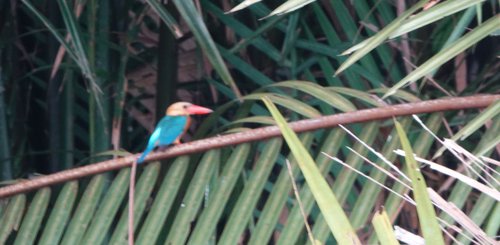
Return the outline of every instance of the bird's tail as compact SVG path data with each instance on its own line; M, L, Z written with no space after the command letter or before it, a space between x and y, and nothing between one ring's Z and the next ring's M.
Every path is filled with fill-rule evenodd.
M137 161L137 164L141 164L144 161L145 157L154 149L151 147L147 147L145 151L142 154Z

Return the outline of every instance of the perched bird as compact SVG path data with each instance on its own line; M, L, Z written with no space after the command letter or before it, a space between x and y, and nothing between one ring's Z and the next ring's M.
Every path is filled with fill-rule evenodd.
M179 144L182 136L190 126L191 120L189 115L199 115L211 113L213 110L186 102L178 102L169 106L166 111L166 116L161 119L150 137L146 148L137 161L138 164L142 163L147 155L157 146L167 146L171 144Z
M137 164L142 163L147 155L157 146L161 147L180 143L180 139L189 127L191 122L189 115L198 115L211 113L212 110L186 102L178 102L169 106L166 112L166 116L161 119L150 137L146 148L137 161L133 163L130 174L129 191L128 225L128 245L134 245L134 212L135 180Z

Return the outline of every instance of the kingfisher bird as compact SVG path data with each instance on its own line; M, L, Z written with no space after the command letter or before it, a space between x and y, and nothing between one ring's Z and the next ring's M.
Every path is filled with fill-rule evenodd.
M190 115L200 115L212 113L212 110L207 108L192 104L188 102L178 102L169 106L166 111L166 116L160 120L150 137L146 148L137 161L138 164L142 163L147 155L157 146L160 147L172 144L180 144L180 139L190 126L191 120Z

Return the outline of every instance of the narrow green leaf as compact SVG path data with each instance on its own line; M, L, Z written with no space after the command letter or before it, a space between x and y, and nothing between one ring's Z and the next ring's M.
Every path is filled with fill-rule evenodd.
M5 244L6 241L10 234L14 230L19 230L19 225L21 221L23 216L26 203L26 197L23 193L15 196L10 199L8 205L3 214L0 220L0 244Z
M296 63L295 58L293 58L296 54L295 49L296 42L299 36L299 32L297 31L299 28L300 12L296 12L294 13L289 15L287 19L287 26L285 32L285 36L281 46L281 56L284 57L292 57L292 61L292 62L296 64L291 64L292 68L293 69L291 70L296 69L292 67L297 67ZM293 70L292 73L294 73Z
M383 189L383 188L376 184L374 184L370 181L367 181L363 186L349 217L355 229L358 229L364 226L372 214L372 210L377 208L377 198ZM396 129L393 129L390 135L384 136L385 140L384 147L380 152L388 161L392 162L396 159L397 155L392 152L400 147L399 138L398 138ZM388 177L387 174L376 168L372 168L369 177L380 183L384 183ZM385 163L382 159L378 158L374 163L386 170L390 169L389 165ZM409 128L411 120L408 116L402 119L401 122L405 130ZM369 152L361 152L362 155L367 156ZM367 142L368 146L375 143ZM360 134L360 138L365 135ZM351 165L351 163L346 161L347 163Z
M56 202L52 209L50 216L47 222L42 235L38 244L47 244L45 245L59 244L64 230L72 212L78 192L78 181L72 181L65 184L63 188L59 194Z
M182 206L177 211L175 219L172 225L173 228L169 231L165 244L185 244L191 230L191 225L198 213L198 211L204 199L204 195L209 182L218 166L220 161L220 150L212 150L206 153L205 153L196 170L195 174L194 174L182 200Z
M468 27L476 14L475 7L470 7L472 8L467 9L460 18L457 23L450 35L446 41L443 45L443 47L446 47L453 42L458 39L462 36L464 32L468 31ZM449 1L445 2L446 3Z
M491 141L486 142L481 148L479 151L475 151L476 155L483 155L490 151L491 150L496 148L500 142L500 134L496 134L495 137L492 138Z
M145 166L144 171L140 175L138 179L137 186L135 193L134 204L134 228L135 230L140 221L145 208L146 208L148 198L150 198L152 190L156 183L157 178L160 171L160 162L154 162ZM128 228L128 209L130 204L127 204L124 209L125 211L121 213L120 219L115 227L111 240L110 244L122 244L128 240L127 234ZM102 243L102 240L89 240L90 243L85 244L98 244ZM119 204L121 203L121 198L115 201ZM127 184L124 185L128 187ZM126 190L129 188L124 188Z
M350 88L344 87L328 87L327 89L335 92L340 94L347 95L354 98L365 102L369 104L370 105L378 107L383 105L382 101L376 99L372 94L362 91Z
M222 126L221 128L229 128L235 126L233 125L238 125L246 123L250 123L266 125L274 125L275 122L274 121L272 117L266 116L250 116L252 117L248 117L236 120Z
M67 42L65 42L64 38L57 30L47 18L41 13L27 0L22 0L22 1L28 8L28 9L34 13L36 17L38 17L47 28L59 42L65 49L69 56L78 64L80 63L79 59L74 50L70 46Z
M415 12L424 6L429 0L420 0L420 1L407 10L383 29L376 34L370 38L370 42L360 48L347 59L338 69L334 75L337 75L360 59L362 58L386 40L403 22L405 20ZM347 50L342 54L348 54L352 52L352 48Z
M278 51L269 43L264 40L263 36L266 32L271 31L277 27L278 23L282 21L287 16L279 16L281 17L273 18L268 21L263 21L262 25L260 26L254 31L249 28L245 26L234 18L230 18L226 19L221 17L221 21L224 21L227 26L243 37L243 39L241 40L228 51L233 54L246 47L249 45L253 44L253 46L263 51L266 55L275 60L278 61L280 55ZM285 59L284 64L286 64L289 62Z
M288 96L269 93L254 93L243 97L244 100L259 100L265 96L269 98L272 102L280 105L293 111L297 113L305 116L309 118L313 118L321 116L321 113L312 107L303 102L300 101Z
M427 191L425 180L415 160L412 148L403 128L399 122L395 121L395 125L403 148L405 152L405 158L410 179L411 179L413 188L413 195L416 202L417 212L419 219L421 229L425 240L427 244L444 245L444 241L436 215L435 211Z
M35 196L31 202L28 210L23 220L15 241L14 244L17 245L34 244L36 237L39 232L40 227L47 208L50 200L51 190L48 188L43 188L38 190Z
M268 179L272 169L278 157L282 143L281 138L274 138L265 143L262 148L263 149L243 189L226 223L218 244L237 244L243 232L252 218L252 211L255 209L262 191L266 182L261 180Z
M286 17L281 17L275 18L279 20L270 20L264 24L257 30L252 29L245 24L239 21L235 18L231 16L226 15L219 7L210 1L201 1L203 9L209 12L217 17L219 21L225 24L229 28L242 38L247 39L251 44L255 48L262 51L264 55L277 62L280 62L283 58L278 50L263 36L262 36L265 31L274 31L274 28L279 26L280 20L282 20ZM238 45L233 46L237 49L243 47ZM231 49L231 52L235 52L235 50ZM285 65L287 62L285 59Z
M476 143L476 146L472 152L474 155L481 156L487 156L493 154L492 151L496 147L500 141L500 134L497 133L500 132L500 116L498 116L492 120L492 124L485 131L480 138L479 142ZM448 197L447 201L452 203L457 206L457 208L461 209L470 201L471 193L474 189L469 185L460 181L455 184ZM441 213L441 218L445 221L449 223L453 223L454 219L445 213ZM471 165L474 171L481 171L479 167L475 165ZM474 179L477 179L477 175L474 175ZM498 142L495 145L491 144L494 142ZM438 130L432 130L435 132Z
M248 242L248 245L255 245L268 244L271 237L276 227L281 225L280 222L280 216L281 210L286 207L290 196L289 194L292 190L292 185L287 167L282 167L279 171L278 177L273 183L272 187L267 184L266 191L270 191L269 198L266 200L261 212L259 214L259 219L255 225L250 227L252 231L251 236ZM289 155L278 158L279 163L283 163L283 157L290 160L293 174L297 178L301 172L297 165L296 160L292 153L287 154ZM313 133L308 132L300 134L300 140L304 146L309 147L312 145L314 137ZM299 220L302 222L303 218Z
M215 231L221 215L223 213L230 196L243 168L250 151L250 144L241 144L236 147L227 161L227 163L219 176L218 176L216 184L212 188L213 193L210 198L206 206L200 216L198 217L196 225L193 231L192 231L190 239L188 243L192 245L203 244L211 234Z
M287 124L276 107L269 98L265 97L262 99L266 105L275 119L277 124L280 128L287 143L297 161L298 164L316 200L321 211L329 226L331 231L339 244L361 244L346 215L335 197L328 184L317 167L312 158L302 144L297 136Z
M122 149L117 149L119 150L112 150L101 152L94 155L97 156L115 156L124 157L132 155L133 154L127 151Z
M221 53L227 61L233 65L235 69L239 71L244 75L253 81L256 85L261 86L263 86L268 85L273 83L273 80L267 76L250 64L249 64L236 55L233 54L226 50L222 47L220 47L220 51Z
M98 81L95 74L94 67L91 63L88 56L88 44L84 42L83 34L80 30L79 24L70 6L68 1L64 0L58 0L58 2L62 18L68 31L69 36L71 37L71 41L75 56L77 57L77 63L82 73L86 78L89 82L88 85L97 108L99 113L102 118L107 118L107 113L104 112L101 96L102 92Z
M267 18L276 15L282 15L296 10L299 9L308 4L317 1L315 0L289 0L279 6L271 12L271 13L267 16L263 18Z
M353 197L355 183L359 176L356 172L348 168L342 168L341 170L337 171L335 181L332 187L334 194L341 205L347 202ZM358 134L360 135L359 139L369 145L372 145L376 137L379 133L379 122L370 122L363 126L362 131ZM325 242L329 236L328 228L328 224L325 219L318 218L315 223L313 230L314 237L319 240ZM348 165L355 169L361 169L363 165L364 160L355 154L348 154L345 161L350 164ZM368 148L358 142L353 145L353 150L363 155L368 154ZM355 220L349 219L354 229L357 229L354 225Z
M95 216L91 223L82 240L82 244L101 244L109 230L112 222L120 207L123 200L126 195L128 189L128 185L130 173L130 168L126 168L122 169L114 179L111 185L104 196L94 216Z
M468 48L476 44L481 40L500 28L500 14L497 14L458 40L448 46L421 65L391 88L389 90L382 98L386 98L392 95L399 89L421 78L430 73L454 57Z
M357 109L351 102L342 96L333 91L329 91L315 83L304 81L292 80L290 81L286 81L273 84L267 87L286 87L299 90L309 94L322 101L343 112L353 111Z
M70 34L76 57L78 57L78 61L79 66L86 78L90 81L91 89L96 93L103 93L97 84L95 74L91 66L87 56L87 47L82 38L82 34L79 28L78 23L69 5L68 1L58 0L58 1L63 19L69 34ZM96 96L96 101L100 101L99 100Z
M485 231L487 234L488 235L492 237L497 236L498 232L498 231L500 228L500 202L497 202L492 212L489 216L489 219L486 224Z
M197 10L193 2L189 0L173 0L173 2L176 6L180 14L184 19L192 32L201 48L205 53L211 64L221 77L224 82L231 88L236 98L241 99L241 94L236 84L222 58L207 28L203 19L200 14Z
M481 113L469 122L455 134L451 138L452 141L463 140L469 136L483 126L483 125L494 117L500 114L500 99L492 104ZM434 159L442 155L445 149L442 145L432 158Z
M138 244L156 244L162 228L171 209L176 196L177 196L179 188L188 169L190 157L184 156L176 158L163 180L163 182L155 197L148 215L142 227L136 242Z
M79 244L91 220L94 215L96 208L101 198L102 193L104 189L105 180L106 178L104 174L99 174L101 175L94 176L88 185L71 219L71 221L66 230L61 244Z
M457 1L445 1L425 11L419 13L406 20L393 32L392 32L388 38L391 39L395 38L439 20L463 10L469 8L470 6L478 4L486 0L475 0L463 1L459 0ZM371 42L373 38L368 38L349 49L350 52L353 52L365 46Z
M279 239L276 243L276 245L280 245L297 244L303 233L305 225L303 221L303 216L301 210L303 208L305 215L313 215L312 213L315 202L314 197L310 189L307 185L302 185L299 195L301 199L302 204L302 208L297 203L294 206L288 214L287 220L281 233ZM345 137L345 131L338 129L332 129L324 140L318 155L315 160L319 169L324 176L328 175L332 166L332 162L325 154L332 156L337 155L339 150L343 145L338 143L343 141ZM315 222L314 227L319 224ZM314 238L318 239L314 234Z
M237 128L233 128L225 131L222 133L227 134L237 133L244 132L250 130L251 130L251 128L243 127L235 127Z
M418 102L423 101L418 97L409 92L402 90L397 90L392 96L396 98L401 99L408 102ZM380 94L385 94L388 90L389 92L390 88L384 88L379 88L370 90L369 92Z
M500 114L500 100L498 100L492 104L472 120L455 134L452 138L454 140L459 140L457 139L463 140L470 136L470 135L476 131L481 127L488 121Z
M498 239L495 239L497 235L488 236L481 228L485 223L486 219L492 219L494 215L494 205L500 203L499 199L494 199L486 193L482 192L475 202L471 210L466 213L462 213L463 216L466 216L468 220L478 226L474 228L469 228L467 233L471 234L479 244L494 244L498 243ZM463 235L466 235L462 233L458 236L457 240L463 244L467 244L470 240ZM459 214L457 218L453 215L457 222L463 226L465 226L466 221ZM496 171L500 171L500 167L496 167ZM437 196L438 194L433 191ZM447 202L443 199L442 201Z
M180 29L179 25L173 16L162 6L158 0L145 0L158 15L163 21L166 25L169 28L176 38L179 38L183 36L182 30Z
M423 11L408 19L395 31L391 35L389 38L391 39L395 38L422 27L442 19L448 16L456 13L466 9L474 5L480 6L480 4L486 0L471 0L463 1L457 0L459 1L445 1L438 4L427 10Z
M429 133L425 131L421 131L417 138L412 142L418 142L413 149L416 154L423 156L428 155L430 150L433 145L435 139ZM389 216L392 221L399 215L401 206L404 202L401 197L391 192L387 197L384 203L384 207ZM430 130L435 132L440 130L443 125L442 120L442 113L432 113L434 114L429 115L425 123ZM406 186L398 182L394 184L391 188L392 190L401 195L407 195L409 191ZM397 145L394 147L400 148L399 138L397 134L397 130L395 127L390 137L394 137L397 138ZM402 120L402 124L405 129L410 126L411 120ZM376 235L373 233L368 242L370 244L376 243ZM396 155L391 152L391 158L395 159ZM387 176L383 177L386 178Z
M340 172L336 177L336 180L332 188L339 202L343 204L347 201L352 189L356 182L356 179L359 177L357 173L348 168L343 168ZM364 124L360 133L359 139L363 142L368 145L373 145L376 137L379 133L380 128L378 123L380 122L374 121ZM360 157L355 154L349 154L346 158L345 162L347 162L352 168L357 169L361 169L365 161ZM352 149L362 155L367 155L369 152L368 148L359 142L357 142L353 145Z
M252 5L261 1L263 0L245 0L241 2L241 3L234 7L226 13L233 13L239 11L248 7Z
M327 38L328 45L332 47L339 47L343 50L346 49L341 47L346 44L341 41L339 35L346 35L348 39L352 40L356 39L359 34L357 25L356 23L360 20L351 16L351 10L345 6L344 1L331 1L331 7L341 27L342 34L338 33L337 28L333 26L330 17L325 12L325 8L319 4L313 4L313 8L318 19L320 26ZM385 79L380 73L379 64L377 64L371 54L367 54L364 58L360 60L360 65L353 64L345 73L345 78L349 81L349 85L353 88L361 90L365 90L368 88L363 83L355 82L361 80L359 76L363 76L376 87L379 87L380 85ZM325 74L334 74L334 69L329 67L332 65L321 62ZM347 58L337 55L340 53L336 52L331 54L340 63L344 62ZM327 76L330 81L334 80L338 81L329 85L341 85L339 78L333 76L331 77ZM390 69L390 74L399 73L399 69ZM314 34L308 39L314 42L318 42ZM376 50L386 49L388 48L382 45L382 48ZM382 62L387 63L384 58L382 58ZM307 24L303 26L307 31ZM387 67L392 66L392 64L388 64Z
M383 208L382 209L382 210L377 211L374 215L372 222L373 225L378 238L378 239L382 245L398 245L399 243L396 238L389 218L387 214Z

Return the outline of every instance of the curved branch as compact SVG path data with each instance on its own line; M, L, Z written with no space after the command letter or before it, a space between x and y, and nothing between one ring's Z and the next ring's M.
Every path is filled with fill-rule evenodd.
M334 127L340 124L346 124L385 119L398 116L453 110L457 110L486 107L496 100L500 100L500 95L479 95L475 96L441 99L374 108L304 120L290 123L290 126L297 132L302 132ZM259 141L281 135L279 128L275 126L269 126L233 134L213 137L169 147L165 150L152 153L145 160L150 161L165 159L183 155L206 151L212 149L249 142ZM0 198L6 197L47 186L126 167L130 166L140 154L136 154L122 158L110 160L63 171L31 180L27 181L23 181L1 188L0 189Z

